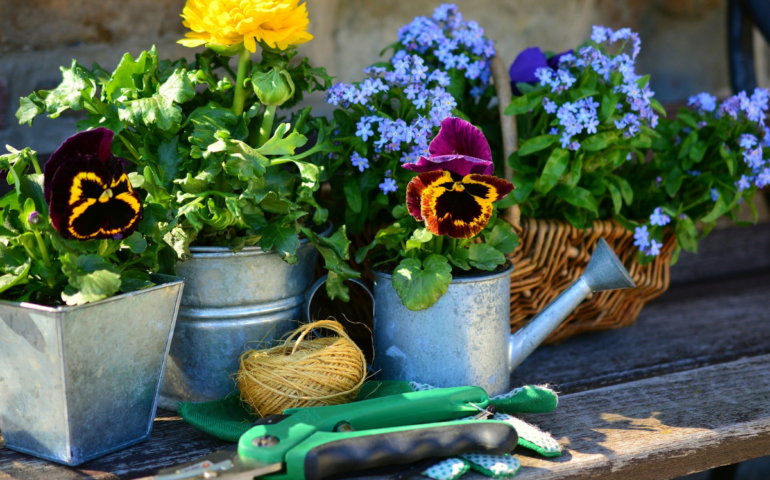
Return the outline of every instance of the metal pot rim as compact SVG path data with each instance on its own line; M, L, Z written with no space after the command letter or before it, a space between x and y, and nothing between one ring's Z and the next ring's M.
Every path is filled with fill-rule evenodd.
M193 258L215 258L224 256L239 255L251 255L278 254L273 250L265 252L260 246L247 246L238 252L234 252L228 247L204 246L191 246L190 251ZM328 227L318 234L323 237L328 237L331 233L333 229L333 223L327 222ZM310 239L304 238L300 238L300 245L304 245L308 243Z
M52 307L28 302L16 302L0 300L0 305L7 305L27 309L51 313L67 313L75 310L79 310L110 302L117 301L121 299L139 295L167 287L172 285L183 284L186 280L182 277L156 274L152 276L164 281L148 288L125 293L121 293L99 301L81 305Z
M508 266L504 271L489 273L482 273L458 277L454 276L450 284L474 283L474 282L490 280L510 275L514 269L513 263L508 260L507 262ZM392 275L373 269L371 270L375 276L387 279L392 279Z

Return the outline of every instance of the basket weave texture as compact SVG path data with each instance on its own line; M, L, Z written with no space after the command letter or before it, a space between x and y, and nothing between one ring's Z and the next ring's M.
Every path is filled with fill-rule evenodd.
M650 264L641 267L637 260L638 250L633 244L633 233L611 220L593 222L592 227L585 230L578 229L563 221L525 218L517 229L522 245L509 257L515 266L511 279L511 330L516 331L551 302L583 273L599 238L603 237L617 254L638 287L632 289L601 292L589 296L547 339L545 343L558 343L572 336L583 332L613 329L628 326L634 323L645 304L665 292L669 285L670 275L670 258L676 242L674 235L669 235L658 257Z
M603 237L625 265L638 287L631 289L602 292L589 296L548 338L545 343L559 343L574 335L584 332L606 330L629 326L635 322L645 304L664 293L669 286L670 272L670 259L676 243L675 235L668 235L659 254L652 263L641 267L637 261L638 250L633 244L633 233L611 220L593 222L591 229L580 230L563 220L521 218L518 206L514 206L501 213L520 236L521 243L517 250L509 256L515 267L511 277L511 331L516 331L544 308L583 273L599 238ZM515 117L505 116L503 112L512 99L509 76L497 55L492 61L492 72L499 103L505 159L518 149L518 135ZM505 177L513 182L515 174L506 162Z

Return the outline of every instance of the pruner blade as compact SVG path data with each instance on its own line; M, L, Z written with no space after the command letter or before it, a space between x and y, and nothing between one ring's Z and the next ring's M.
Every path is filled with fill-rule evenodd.
M237 452L237 445L232 445L193 462L162 470L157 475L137 480L210 480L214 479L229 480L251 480L256 477L278 472L283 468L283 463L268 464L241 457Z

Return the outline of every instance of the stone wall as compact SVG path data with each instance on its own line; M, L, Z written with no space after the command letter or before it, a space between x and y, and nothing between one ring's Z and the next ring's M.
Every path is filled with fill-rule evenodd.
M136 54L155 43L163 57L191 56L193 51L174 43L185 33L179 16L185 0L0 0L0 145L28 146L49 154L65 137L74 132L77 114L66 114L57 120L36 120L34 128L17 125L14 115L20 96L56 85L60 78L59 66L68 66L73 58L86 65L95 61L108 70L114 68L124 52ZM652 86L662 102L678 102L699 91L710 91L724 97L729 94L725 40L726 0L457 0L466 19L475 19L498 44L498 51L505 63L510 63L522 48L537 45L549 50L564 50L577 44L589 35L591 24L601 23L616 28L627 26L640 32L643 43L637 71L652 74ZM360 80L362 68L377 60L379 51L396 39L397 29L417 15L429 15L439 2L433 0L309 0L311 31L317 38L302 48L315 64L324 66L341 81ZM317 96L310 101L328 113Z

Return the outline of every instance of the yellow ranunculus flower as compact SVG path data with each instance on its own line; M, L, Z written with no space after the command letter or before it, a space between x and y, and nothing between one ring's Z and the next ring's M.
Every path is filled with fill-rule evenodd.
M271 47L286 50L289 46L305 43L314 37L307 32L308 18L306 4L298 5L299 0L188 0L181 15L184 19L183 24L191 30L179 43L189 47L195 47L206 44L215 44L225 46L235 45L241 43L252 53L256 52L257 41L263 41Z

